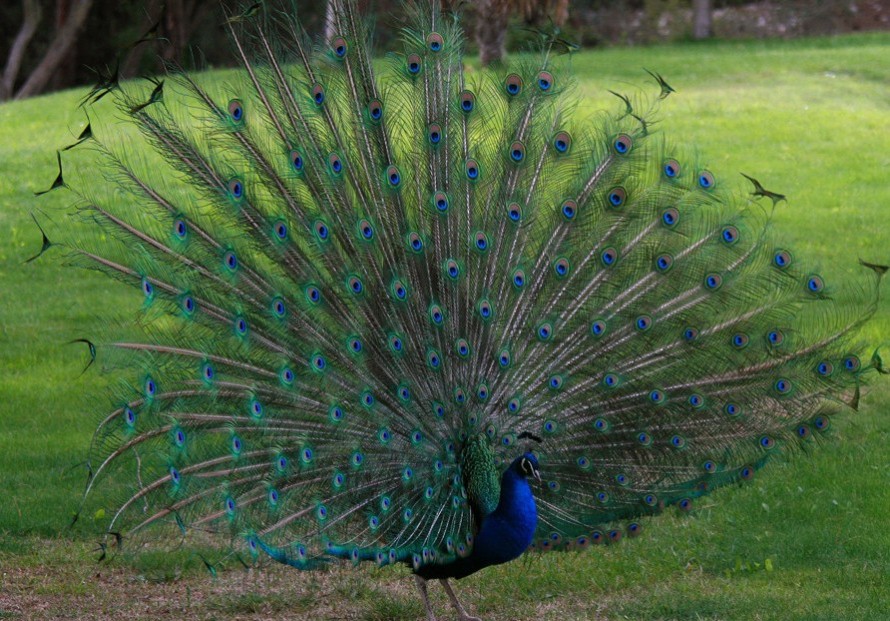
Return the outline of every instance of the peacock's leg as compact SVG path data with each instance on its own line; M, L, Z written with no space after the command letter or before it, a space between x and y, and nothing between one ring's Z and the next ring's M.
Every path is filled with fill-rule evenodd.
M427 614L427 621L436 621L429 599L427 589L427 581L416 574L414 577L425 606Z
M440 580L452 604L458 613L460 621L481 621L480 618L469 615L458 600L447 579L440 579Z

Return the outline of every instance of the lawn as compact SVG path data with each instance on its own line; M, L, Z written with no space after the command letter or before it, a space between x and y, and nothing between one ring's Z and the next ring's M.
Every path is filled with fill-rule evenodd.
M407 571L341 568L307 574L276 566L264 572L231 572L214 579L196 570L175 575L160 566L134 567L120 562L97 565L94 544L97 527L89 514L69 529L86 476L83 464L95 422L110 404L106 388L116 380L98 368L82 374L86 349L69 341L95 334L106 320L130 322L140 306L138 294L94 273L64 266L60 251L23 263L40 249L41 237L30 215L34 212L51 233L67 226L68 199L59 191L35 200L32 192L48 188L55 175L55 149L73 141L85 123L81 90L0 105L0 339L0 619L103 618L255 619L291 616L348 619L423 618L423 610ZM724 490L699 503L691 515L677 516L671 511L647 524L645 535L632 541L580 553L534 557L482 572L457 585L467 607L486 619L887 619L890 600L890 381L876 377L857 411L837 420L829 439L816 451L770 467L747 486ZM774 224L778 237L821 271L829 283L842 283L860 272L858 259L890 263L890 33L788 41L745 42L586 51L570 59L582 111L617 105L609 90L655 89L642 67L662 73L677 91L664 103L657 128L676 142L693 144L708 167L746 192L742 171L790 198L778 208ZM862 332L862 339L875 344L890 340L890 303L885 292L876 316ZM432 589L435 606L451 619L446 600L436 585Z

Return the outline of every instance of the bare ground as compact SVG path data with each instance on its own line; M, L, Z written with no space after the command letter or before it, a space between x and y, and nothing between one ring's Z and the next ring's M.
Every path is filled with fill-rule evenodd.
M53 619L125 620L129 621L175 619L185 621L315 619L348 620L426 619L412 579L406 570L340 566L320 571L303 572L281 565L269 565L257 570L232 570L211 578L210 574L168 575L147 575L119 563L99 563L84 559L83 543L43 540L35 544L35 554L23 565L20 556L0 555L0 619L48 620ZM521 613L488 610L483 615L487 621L499 619L605 619L605 604L565 597L545 600L529 607L523 602ZM470 613L484 606L484 598L471 579L458 584L456 589ZM430 596L440 619L454 619L454 614L438 585L431 585Z

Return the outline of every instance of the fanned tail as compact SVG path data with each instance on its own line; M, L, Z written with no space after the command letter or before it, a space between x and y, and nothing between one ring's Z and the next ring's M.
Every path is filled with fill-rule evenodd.
M461 27L433 4L409 4L411 27L401 34L405 52L388 58L379 77L370 58L369 30L351 2L336 2L333 39L314 45L293 17L251 10L226 21L244 70L223 84L175 71L143 87L113 84L119 112L140 134L91 117L90 141L70 153L92 167L62 181L61 156L56 187L78 187L80 214L96 223L97 236L78 240L73 257L142 290L145 338L116 338L99 350L99 359L136 369L93 438L90 490L103 481L121 495L108 532L125 528L124 544L144 533L166 533L170 547L222 545L222 558L254 559L262 554L306 570L334 558L427 564L466 557L482 517L497 503L496 476L532 437L546 483L535 492L539 515L536 549L574 548L622 536L616 522L636 519L749 477L776 454L810 441L859 387L869 368L884 372L879 355L870 367L857 353L855 331L874 311L881 266L872 266L868 282L840 293L804 265L769 230L771 211L750 198L734 196L705 167L652 132L657 105L674 90L657 73L656 103L622 94L619 110L582 119L567 97L554 38L502 75L463 71ZM752 179L755 199L784 200Z

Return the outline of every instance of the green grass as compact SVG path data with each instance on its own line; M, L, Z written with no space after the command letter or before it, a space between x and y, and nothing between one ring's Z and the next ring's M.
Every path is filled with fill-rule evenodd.
M50 228L66 226L67 199L58 191L36 201L32 192L47 187L55 175L55 148L71 142L85 119L76 106L82 90L0 106L0 421L0 618L31 618L23 602L42 601L51 615L74 617L96 605L112 611L130 589L136 594L167 593L176 604L167 606L182 618L254 618L309 613L346 618L380 619L422 617L422 609L403 570L342 570L316 575L272 568L268 584L193 575L155 582L135 568L94 566L91 539L96 525L85 515L72 531L67 528L86 477L82 464L97 417L107 409L109 378L97 369L80 376L86 352L67 341L97 333L108 316L125 321L133 317L140 303L131 292L96 274L63 267L60 251L23 265L40 247L40 237L28 213L35 211ZM646 523L646 534L633 541L580 554L537 557L484 571L459 585L468 606L486 619L883 619L890 607L890 385L878 379L864 398L861 410L837 421L832 438L809 455L772 466L748 486L726 490L701 502L691 516L665 515ZM578 54L571 60L583 111L616 104L607 91L649 88L642 66L662 73L678 91L664 105L658 127L676 142L696 144L702 160L725 181L745 189L740 170L790 197L774 218L778 235L818 268L830 283L841 283L859 272L857 258L890 262L890 231L886 215L890 200L890 35L879 33L835 38L620 49ZM880 344L890 333L890 304L884 299L874 320L863 330L863 339ZM160 609L147 604L134 616L157 617ZM444 613L447 602L435 588L434 603Z

